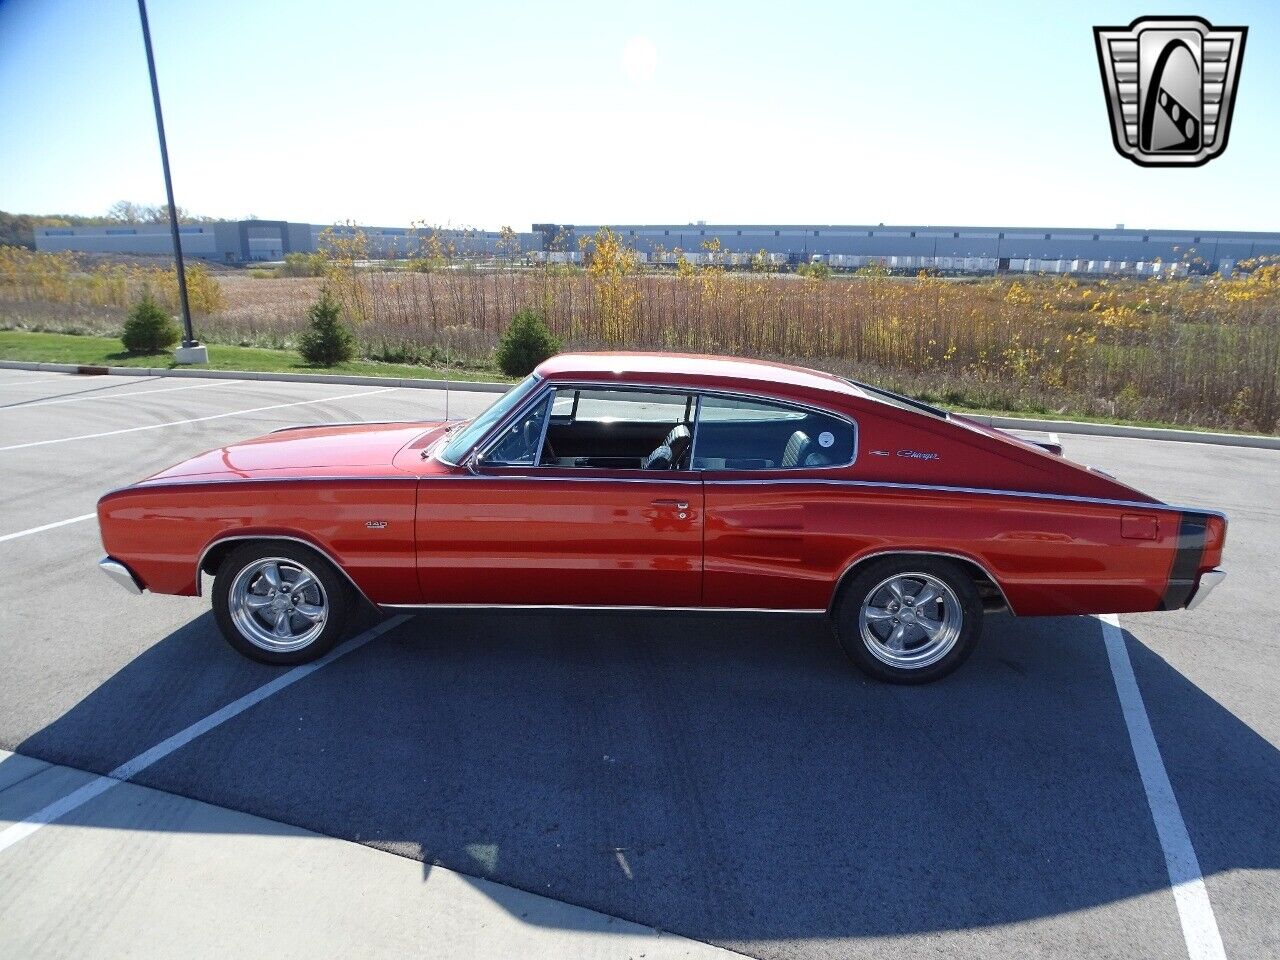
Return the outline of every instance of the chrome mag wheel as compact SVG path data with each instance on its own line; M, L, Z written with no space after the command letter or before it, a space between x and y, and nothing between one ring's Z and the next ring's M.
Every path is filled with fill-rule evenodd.
M895 573L880 582L867 593L860 607L858 622L861 638L867 649L876 659L889 666L901 669L922 669L939 661L951 651L961 636L964 614L959 598L950 586L933 575L921 572Z
M245 639L261 649L277 653L286 653L302 649L316 640L328 622L329 602L324 588L313 572L296 560L278 557L268 557L253 561L238 572L230 587L228 605L233 622Z

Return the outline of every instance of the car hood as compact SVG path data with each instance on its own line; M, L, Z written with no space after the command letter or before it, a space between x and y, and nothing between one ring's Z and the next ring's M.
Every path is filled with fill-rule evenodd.
M437 422L411 422L346 424L283 429L260 437L209 451L160 472L144 482L184 480L243 478L323 473L338 475L346 470L359 475L384 472L391 468L396 453L416 440L425 446L443 425Z

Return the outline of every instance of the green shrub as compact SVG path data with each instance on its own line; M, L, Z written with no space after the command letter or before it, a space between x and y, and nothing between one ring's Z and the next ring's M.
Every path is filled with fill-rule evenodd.
M148 290L131 310L124 324L122 340L125 349L128 353L139 354L160 353L176 345L182 336L174 320L159 306Z
M501 337L496 353L496 360L501 370L510 377L522 377L530 373L543 361L556 353L560 348L559 342L551 333L539 315L530 310L521 310L513 316L508 327Z
M299 349L304 360L313 365L327 367L352 360L355 350L355 340L351 331L341 318L341 307L338 302L332 299L327 291L322 291L320 298L308 311L309 329L300 336Z

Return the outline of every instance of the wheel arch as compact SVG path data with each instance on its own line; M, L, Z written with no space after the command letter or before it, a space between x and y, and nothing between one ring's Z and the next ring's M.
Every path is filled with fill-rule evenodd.
M298 544L320 554L351 588L354 594L365 603L375 606L362 589L352 578L343 566L327 549L310 539L298 535L263 533L249 533L218 537L209 543L202 551L197 561L195 576L196 596L202 596L202 574L215 575L222 562L231 551L250 542L265 542L280 541Z
M971 577L983 601L984 612L995 612L1006 610L1016 616L1016 612L1009 602L1003 587L982 562L968 555L954 552L924 549L884 549L863 555L855 559L846 567L837 580L828 607L829 614L835 610L848 583L870 563L894 557L929 557L951 560L959 563Z

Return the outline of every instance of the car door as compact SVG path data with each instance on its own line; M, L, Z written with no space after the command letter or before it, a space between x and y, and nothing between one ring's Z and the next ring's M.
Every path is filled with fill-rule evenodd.
M695 607L701 603L703 502L701 481L694 470L632 466L570 466L568 461L590 461L592 457L544 459L551 391L502 427L485 460L453 477L423 479L419 487L417 521L419 579L424 602L441 604ZM627 463L615 444L600 463Z
M782 402L708 395L701 399L691 465L703 475L705 496L704 603L705 607L803 610L826 609L832 582L849 550L848 539L834 534L848 509L845 489L825 481L839 478L854 457L856 438L854 423L832 414Z

